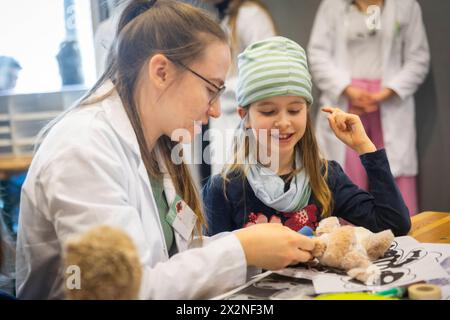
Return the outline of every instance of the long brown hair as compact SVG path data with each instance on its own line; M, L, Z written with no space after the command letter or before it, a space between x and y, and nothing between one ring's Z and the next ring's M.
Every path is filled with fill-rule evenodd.
M309 178L310 186L313 194L316 198L322 208L321 217L324 218L330 216L332 212L333 204L332 195L326 180L328 175L328 164L327 160L321 157L314 132L310 114L310 108L308 105L307 122L305 132L303 136L298 142L295 147L296 152L299 152L302 158L302 162L303 166L294 170L290 175L292 177L304 169ZM223 187L226 198L226 188L230 179L230 173L238 177L245 178L248 169L247 162L242 163L242 160L247 161L249 155L250 149L249 137L244 137L245 141L238 141L235 139L233 147L234 152L232 161L224 167L221 173L223 180Z
M132 0L125 8L121 15L114 44L109 53L107 69L98 81L81 101L80 105L89 105L100 101L112 94L113 90L100 97L91 97L107 80L113 80L114 88L118 93L135 132L145 166L149 177L159 179L163 178L157 162L156 149L160 150L166 167L171 177L177 192L198 216L197 233L201 236L202 226L206 224L202 211L198 193L188 168L184 163L177 165L171 161L171 151L177 143L166 136L160 137L153 150L149 150L143 131L142 124L135 99L136 89L141 71L149 59L157 53L165 55L169 60L187 65L193 61L201 58L208 44L215 40L227 43L227 37L223 31L210 15L203 10L181 2L170 0L149 1L145 0ZM186 72L180 67L178 72Z

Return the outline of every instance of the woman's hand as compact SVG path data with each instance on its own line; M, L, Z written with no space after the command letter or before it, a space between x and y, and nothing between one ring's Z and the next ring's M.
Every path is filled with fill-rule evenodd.
M378 101L373 98L375 98L370 92L350 85L345 88L344 93L350 101L352 108L349 112L354 114L361 115L365 113L373 112L378 110Z
M278 270L290 265L296 264L302 262L306 262L312 259L311 251L313 250L315 245L313 240L294 231L289 228L277 223L265 223L263 224L257 224L240 230L235 233L241 244L245 253L248 265L270 270Z
M376 103L380 103L390 98L396 94L392 89L388 88L383 88L382 90L376 93L371 93L370 96Z
M373 152L377 150L375 146L367 135L360 119L358 115L343 112L343 111L337 108L329 107L324 107L321 111L329 113L328 118L330 127L338 138L348 146L360 155L366 153Z

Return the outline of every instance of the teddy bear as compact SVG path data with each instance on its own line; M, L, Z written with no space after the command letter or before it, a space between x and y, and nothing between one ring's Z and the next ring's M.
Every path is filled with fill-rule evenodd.
M64 262L66 270L74 266L80 269L79 288L68 287L67 283L70 273L65 272L65 291L66 299L73 300L131 300L138 299L142 274L141 266L138 252L131 238L122 230L108 226L97 226L85 233L66 241L64 248Z
M382 257L389 248L394 239L394 236L391 230L385 230L381 232L374 233L362 227L356 227L349 225L341 226L337 217L329 217L321 220L316 230L316 237L313 238L315 245L312 254L322 265L345 270L350 277L358 280L368 285L375 285L378 281L381 273L379 268L371 262Z

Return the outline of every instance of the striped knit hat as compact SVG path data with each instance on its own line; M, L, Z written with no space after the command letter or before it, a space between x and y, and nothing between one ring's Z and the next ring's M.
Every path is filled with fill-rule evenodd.
M254 43L247 47L245 51L238 56L238 70L237 101L240 107L247 107L252 103L267 98L277 96L288 96L288 95L304 97L309 104L313 103L312 93L312 85L311 76L308 69L306 53L300 45L287 38L278 36L273 37Z

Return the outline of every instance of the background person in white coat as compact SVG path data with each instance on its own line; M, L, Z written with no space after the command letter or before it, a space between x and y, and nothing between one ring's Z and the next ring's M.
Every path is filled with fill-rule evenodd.
M280 225L268 224L220 235L216 239L204 238L202 243L192 238L200 235L204 222L200 202L186 165L174 163L170 155L181 139L189 141L197 131L193 121L207 122L209 116L216 117L220 114L219 96L230 64L230 52L226 37L219 25L203 12L189 5L169 0L133 0L125 9L120 20L114 53L106 72L85 98L57 120L48 130L43 141L35 155L22 191L16 267L18 297L26 299L63 299L64 272L61 259L63 245L69 237L86 231L99 224L122 228L133 240L139 253L143 271L140 299L187 299L212 297L245 282L248 265L272 270L311 259L312 240ZM189 134L172 141L171 135L180 128Z
M107 66L107 60L108 54L114 40L115 35L121 12L125 7L127 1L111 0L106 2L106 4L108 7L109 17L105 20L100 23L97 28L95 32L94 41L94 45L96 61L97 74L99 78L104 72Z
M222 134L218 135L211 134L210 138L211 164L211 175L218 174L221 170L231 150L232 140L232 134L224 142L225 134L225 130L235 130L240 122L240 118L237 112L236 92L237 78L237 57L246 47L255 42L275 36L277 32L272 16L266 7L261 1L255 0L203 0L203 2L214 4L218 11L219 17L221 21L221 25L228 35L232 54L232 64L226 79L227 87L221 98L222 116L216 119L211 119L210 124L210 129L216 130Z
M415 0L326 0L321 3L316 16L309 44L309 58L313 77L321 92L320 105L337 105L343 109L360 115L368 135L378 148L385 147L391 166L392 173L412 215L418 211L417 201L416 176L418 171L416 139L414 93L423 81L429 69L429 49L419 5ZM353 181L367 191L368 184L367 177L356 154L338 143L323 115L318 114L316 126L318 142L325 156L339 162Z

